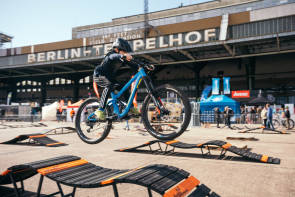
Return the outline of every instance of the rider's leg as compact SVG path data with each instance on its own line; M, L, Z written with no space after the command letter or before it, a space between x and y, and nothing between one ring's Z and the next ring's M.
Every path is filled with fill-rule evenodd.
M104 110L106 106L107 102L108 99L112 90L113 83L106 77L104 76L100 76L99 79L100 83L105 87L102 93L100 101L100 105L101 107L95 111L95 113L99 120L104 120L106 119L105 115L105 111Z

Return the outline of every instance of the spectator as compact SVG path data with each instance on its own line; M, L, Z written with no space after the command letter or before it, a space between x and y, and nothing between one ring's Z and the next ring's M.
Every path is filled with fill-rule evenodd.
M73 108L72 108L70 112L71 121L73 122L75 114L75 112Z
M217 128L221 128L219 127L220 119L220 115L221 113L218 107L214 108L214 110L215 120L217 124Z
M263 109L260 105L256 110L257 114L256 118L257 116L257 120L255 121L259 122L262 122L261 115L262 109Z
M56 114L57 121L59 122L61 118L61 113L59 109L57 109Z
M267 124L266 126L267 120L267 109L265 105L261 112L261 118L263 122L262 123L266 129Z
M272 122L273 110L270 106L270 104L266 104L267 110L267 124L268 128L272 129L273 131L274 129L274 127Z
M241 109L241 122L239 123L244 124L245 124L246 118L246 111L244 106L241 106L240 111Z
M127 119L126 122L125 130L130 130L129 124Z
M252 124L255 124L256 120L255 115L256 117L256 112L254 107L251 107L250 115L250 119Z
M233 110L231 109L227 106L226 105L224 112L225 121L225 125L229 127L230 129L231 127L230 119L233 114Z
M290 107L286 106L285 115L287 127L288 131L290 128L290 113L289 108Z

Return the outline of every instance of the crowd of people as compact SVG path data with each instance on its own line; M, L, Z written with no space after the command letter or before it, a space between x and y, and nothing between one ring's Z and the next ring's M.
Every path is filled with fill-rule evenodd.
M275 129L273 123L273 116L274 112L270 105L271 104L267 104L263 106L257 106L251 107L241 106L240 111L240 116L236 116L236 122L242 124L261 124L266 128L272 129L273 130ZM220 123L224 121L225 126L227 126L231 129L231 123L230 119L234 116L234 113L232 109L227 106L226 105L223 112L221 112L221 111L218 107L214 108L214 118L217 125L217 128L219 128ZM284 107L283 105L279 113L281 117L279 118L281 119L285 119L286 121L286 125L287 129L290 129L290 121L291 115L288 106Z

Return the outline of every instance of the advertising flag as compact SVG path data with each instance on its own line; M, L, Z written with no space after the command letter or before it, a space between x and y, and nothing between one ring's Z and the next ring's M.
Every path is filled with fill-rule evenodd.
M218 78L212 78L212 94L214 95L218 95L219 93L220 79Z
M231 94L230 87L230 77L223 77L223 82L224 94Z

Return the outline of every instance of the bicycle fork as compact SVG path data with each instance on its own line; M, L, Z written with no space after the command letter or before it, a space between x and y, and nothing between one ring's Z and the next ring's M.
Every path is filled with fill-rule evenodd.
M154 104L156 107L157 113L158 111L159 115L168 115L169 113L170 112L166 109L165 108L162 102L160 97L154 89L155 89L150 78L147 76L142 78L144 79L143 80L145 84L148 94L151 95L152 100Z

